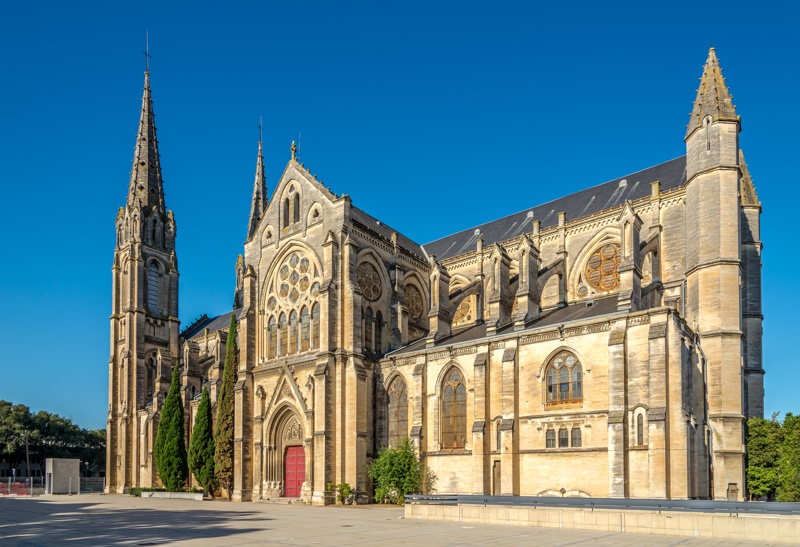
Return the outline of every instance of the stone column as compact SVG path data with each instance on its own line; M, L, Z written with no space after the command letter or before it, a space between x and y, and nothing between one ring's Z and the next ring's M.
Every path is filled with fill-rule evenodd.
M642 258L639 251L640 241L640 231L643 224L641 218L634 212L631 201L627 201L623 209L619 222L622 238L622 243L621 247L622 259L618 269L620 281L617 310L637 311L641 306Z

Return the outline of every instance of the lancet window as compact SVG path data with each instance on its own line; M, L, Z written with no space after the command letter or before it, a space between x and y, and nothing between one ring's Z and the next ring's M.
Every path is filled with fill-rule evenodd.
M459 369L453 367L445 376L442 387L441 415L442 419L442 449L463 449L466 445L466 387L464 378Z
M158 313L158 277L159 273L157 264L155 262L151 262L148 268L148 310L153 313Z
M389 403L389 423L388 434L389 446L395 446L408 436L408 405L407 388L405 382L399 377L392 381L388 391Z

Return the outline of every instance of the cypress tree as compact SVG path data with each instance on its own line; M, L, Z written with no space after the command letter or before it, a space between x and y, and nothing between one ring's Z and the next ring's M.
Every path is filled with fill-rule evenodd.
M234 420L234 385L236 381L236 371L238 367L238 361L236 344L237 334L236 314L232 313L227 339L222 387L218 397L217 408L217 418L214 428L214 439L215 445L214 464L217 478L221 486L226 492L229 501L231 500L233 477L233 442Z
M214 499L214 490L217 484L214 466L215 443L212 433L212 417L210 401L208 390L204 386L191 437L188 458L189 468L198 482L209 495Z
M165 488L171 492L180 490L188 477L188 470L185 440L183 403L179 390L180 377L177 363L173 370L169 391L163 406L159 423L155 447L155 458L159 476Z

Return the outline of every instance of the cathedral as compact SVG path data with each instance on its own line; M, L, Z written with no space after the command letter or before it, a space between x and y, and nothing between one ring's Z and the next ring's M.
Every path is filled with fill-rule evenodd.
M740 500L746 497L744 429L746 418L763 415L760 204L739 144L741 124L713 47L709 52L686 131L684 155L555 200L473 228L463 229L435 241L420 245L357 207L348 195L332 193L297 159L295 151L269 193L259 144L246 241L235 265L239 363L236 371L233 500L242 501L286 497L317 505L334 503L329 484L349 483L361 504L372 496L367 468L382 448L410 437L421 461L437 476L437 493ZM173 367L178 367L189 435L204 386L215 404L221 385L230 314L202 318L180 330L176 216L166 208L149 79L147 71L127 200L116 216L110 349L107 468L108 492L160 485L152 450Z

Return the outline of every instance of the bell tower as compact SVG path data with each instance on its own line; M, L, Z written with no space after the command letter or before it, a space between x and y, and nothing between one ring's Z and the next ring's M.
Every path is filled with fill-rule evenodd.
M122 492L128 487L153 485L157 480L153 452L160 409L168 389L172 367L178 363L179 350L178 287L179 274L175 249L176 228L173 212L166 210L148 70L146 71L140 118L126 203L118 211L116 219L116 240L112 270L112 312L110 320L109 399L107 426L107 492Z

